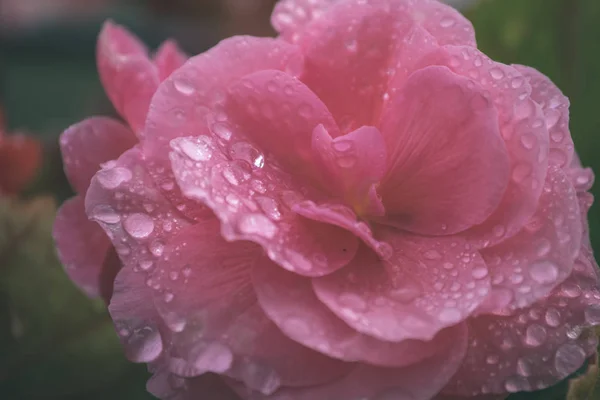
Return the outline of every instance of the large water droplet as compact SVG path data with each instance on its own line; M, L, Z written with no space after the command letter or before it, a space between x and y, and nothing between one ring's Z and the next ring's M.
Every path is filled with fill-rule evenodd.
M158 358L162 352L163 348L162 340L158 330L150 326L146 326L135 330L127 337L123 339L125 343L125 348L128 358L132 361L142 363L152 362Z
M586 358L586 353L580 346L570 343L565 343L557 351L555 356L554 365L557 374L560 378L568 376L582 365Z
M131 215L127 217L123 224L126 231L133 237L139 239L143 239L149 237L152 233L154 229L154 223L152 219L146 214L137 213Z
M441 259L442 256L441 255L437 250L428 250L423 253L424 257L429 260L437 260Z
M240 231L246 234L255 234L269 239L274 237L277 231L276 225L268 218L261 214L250 214L242 216L239 222L239 227Z
M545 320L549 327L556 327L560 326L561 322L561 319L560 312L554 308L549 308L546 312L545 316Z
M499 68L493 68L489 71L491 77L496 80L500 80L500 79L504 78L505 75L503 71Z
M173 85L177 91L186 96L189 96L194 94L196 90L195 91L195 87L188 81L180 78L178 79L174 79L173 81Z
M587 324L588 323L594 326L599 325L600 325L600 305L596 304L593 304L587 307L584 313Z
M121 221L121 217L115 211L112 207L105 205L99 205L94 207L91 213L91 219L99 221L108 224L115 224Z
M194 359L192 363L194 367L202 371L209 371L217 373L223 373L230 368L233 360L233 355L227 347L218 343L213 343L199 353Z
M541 238L536 244L536 253L539 257L543 257L547 255L550 251L551 249L551 245L550 241L544 238Z
M533 347L540 346L545 341L547 336L547 332L545 328L540 325L536 324L532 324L527 327L524 341L526 345Z
M193 139L183 138L179 140L179 145L184 154L194 161L206 161L210 159L212 155L209 139L205 137L198 137L200 138Z
M262 153L251 144L246 142L238 142L231 146L230 154L233 159L242 160L246 162L256 168L262 168L264 165L264 157Z
M290 249L285 249L285 253L290 270L309 271L313 269L313 264L308 258L301 254L295 251Z
M453 27L456 23L455 19L450 17L444 17L440 22L440 26L443 28L448 28Z
M226 180L232 185L236 186L246 181L250 178L249 165L247 162L240 160L236 161L238 162L234 162L227 164L223 170L223 175Z
M532 372L532 367L530 362L526 359L522 357L517 360L517 373L522 376L525 377L531 376Z
M286 319L283 323L283 329L286 333L295 337L305 338L311 336L311 330L307 322L303 318L295 317L291 317Z
M349 140L337 140L339 141L334 141L332 142L332 146L334 150L340 153L343 153L348 152L353 149L353 142Z
M461 320L462 316L461 312L457 309L453 308L448 308L443 310L442 310L438 316L441 322L446 323L455 323Z
M118 187L122 184L131 180L132 174L130 170L126 168L118 167L114 167L116 168L105 169L98 172L96 176L100 184L105 188L110 190L114 189Z
M529 273L532 278L537 282L541 284L548 284L552 283L556 281L558 277L559 271L558 267L553 262L547 261L540 261L532 264L529 268Z
M485 267L478 267L473 270L472 273L473 278L478 279L482 279L488 276L488 269Z
M214 123L211 128L212 132L218 136L222 139L227 141L230 140L233 134L230 128L226 124L222 123Z

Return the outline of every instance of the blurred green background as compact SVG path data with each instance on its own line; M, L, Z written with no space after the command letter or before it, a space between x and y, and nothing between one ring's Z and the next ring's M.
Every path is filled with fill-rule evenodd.
M220 38L238 33L273 34L267 20L275 0L1 0L0 5L0 103L5 109L9 130L24 130L40 139L44 146L44 165L38 178L25 193L28 202L0 202L0 400L73 400L84 399L139 400L153 398L145 392L146 368L125 361L102 301L89 301L70 284L56 259L50 233L56 206L73 194L62 172L57 143L59 133L71 124L93 114L115 114L102 91L95 68L94 52L96 36L103 21L109 17L130 28L152 47L168 37L176 38L191 55L213 46ZM455 0L475 25L480 49L496 60L533 66L550 77L571 99L571 130L582 163L600 173L600 0ZM562 384L543 392L513 395L510 400L561 400L566 398L567 384ZM595 249L600 249L600 206L595 205L590 212L592 239ZM600 196L600 185L596 185L593 193Z

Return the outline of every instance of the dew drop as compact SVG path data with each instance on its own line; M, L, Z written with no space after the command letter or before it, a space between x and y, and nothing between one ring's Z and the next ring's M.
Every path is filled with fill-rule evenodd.
M110 190L115 189L122 184L131 180L132 178L132 174L130 170L126 168L118 167L106 169L99 171L96 175L99 182L103 187Z
M531 324L526 330L524 342L527 346L535 347L539 346L545 342L547 335L547 331L543 326L536 324Z
M153 262L149 260L144 260L139 263L140 268L145 271L147 271L151 269L153 265Z
M270 239L274 237L277 232L277 228L275 224L269 219L265 216L261 214L249 214L241 217L238 228L243 233L253 235L258 235Z
M524 358L519 358L517 362L517 373L523 377L527 377L531 376L532 372L532 368L530 362Z
M182 79L173 79L173 84L176 90L182 94L186 96L189 96L194 94L196 90L194 86L187 81Z
M392 288L389 292L389 297L402 303L409 304L423 294L423 290L421 286L416 282L412 282L408 281L410 282L405 282L400 286Z
M593 304L587 307L584 313L586 322L593 326L600 325L600 305L596 304Z
M536 244L536 254L540 257L544 257L544 256L548 255L551 249L551 244L548 239L542 238Z
M183 138L179 140L179 146L185 155L191 159L195 161L205 161L209 160L212 156L211 150L207 138L201 137L194 140L194 139Z
M351 168L355 166L357 162L357 158L354 156L345 156L341 157L337 157L337 163L341 168L345 168L346 169Z
M345 307L348 307L355 311L362 311L366 310L367 306L366 302L362 298L355 294L351 293L345 293L340 296L339 301L340 304Z
M438 260L442 258L441 254L436 250L428 250L424 252L424 257L429 260Z
M452 308L447 308L440 312L438 316L441 322L446 323L454 323L458 322L462 318L462 314L461 313L458 309Z
M233 361L233 355L227 347L218 343L213 343L203 350L196 356L192 362L194 367L202 371L209 371L217 373L223 373L229 369Z
M230 154L233 159L242 160L246 162L256 168L262 168L264 165L264 155L257 149L249 143L245 142L236 142L231 148Z
M488 276L488 269L484 267L478 267L473 270L472 273L473 278L478 279L482 279Z
M388 260L392 258L394 254L394 251L392 246L388 243L384 242L381 242L377 244L376 249L378 255L384 260Z
M547 261L540 261L532 264L529 268L529 273L532 278L537 282L541 284L549 284L555 282L558 277L559 271L558 267L553 262Z
M443 18L440 22L440 26L443 28L448 28L453 27L456 23L455 19L447 17L445 18Z
M557 327L561 325L560 313L559 311L553 308L549 308L546 312L545 317L546 324L551 327Z
M535 135L527 132L522 135L521 134L520 140L522 145L525 149L530 150L534 148L537 142L537 139Z
M498 80L502 79L505 75L503 71L501 69L497 68L492 68L490 71L490 75L493 79Z
M232 135L233 134L231 130L226 124L220 123L214 123L211 128L212 132L222 139L227 141L231 139Z
M582 365L586 358L586 354L584 350L576 344L566 343L561 346L557 351L555 355L554 366L559 377L563 377L567 376L576 370Z
M123 224L126 231L133 237L139 239L143 239L149 237L152 233L154 229L154 222L148 215L139 213L135 213L127 217Z
M129 359L134 362L143 363L151 362L157 359L162 352L163 348L162 340L160 334L157 329L147 326L135 330L124 340L126 344L125 348Z
M332 144L332 148L336 151L340 153L343 153L351 151L354 147L353 142L349 140L340 140L338 141L333 141Z
M303 338L309 337L311 334L311 330L309 326L305 320L301 318L295 317L291 317L286 319L283 323L283 330L290 335L294 337L298 337Z
M108 224L115 224L121 221L121 217L109 206L99 205L94 207L91 214L92 219Z

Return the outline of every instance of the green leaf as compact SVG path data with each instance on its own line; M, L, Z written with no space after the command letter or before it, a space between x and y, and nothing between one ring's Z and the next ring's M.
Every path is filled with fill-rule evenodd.
M89 300L70 282L56 257L51 232L55 211L53 200L39 199L24 204L2 198L0 207L0 397L15 400L121 399L126 400L153 399L145 390L145 382L148 376L144 366L132 364L125 359L104 304L100 301Z

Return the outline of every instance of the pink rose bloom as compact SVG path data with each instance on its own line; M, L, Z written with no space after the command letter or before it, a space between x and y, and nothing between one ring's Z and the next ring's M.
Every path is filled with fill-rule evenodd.
M496 63L477 50L472 25L455 10L434 0L284 0L277 4L272 19L280 38L234 37L189 60L161 83L155 67L127 34L110 26L100 38L100 71L112 99L136 133L139 143L119 124L96 119L66 131L62 139L68 174L85 199L86 215L106 232L105 238L83 216L81 196L64 206L54 229L60 253L72 278L92 294L98 293L106 251L113 245L112 264L118 266L109 309L129 359L147 363L154 374L147 388L160 399L255 400L443 400L474 396L479 400L502 399L512 392L537 390L555 384L581 367L596 350L596 339L588 327L600 324L600 297L597 270L588 238L587 212L591 204L592 171L580 167L568 127L568 100L545 76L530 68Z

